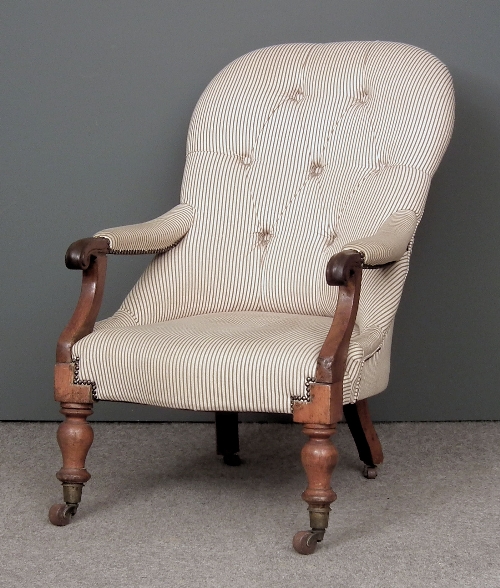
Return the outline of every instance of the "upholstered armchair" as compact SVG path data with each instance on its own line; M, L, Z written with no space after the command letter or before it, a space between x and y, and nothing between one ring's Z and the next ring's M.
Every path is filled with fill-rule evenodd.
M308 438L301 455L309 484L302 495L309 508L311 529L297 533L292 544L300 554L311 553L324 535L334 494L330 480L338 455L330 439L343 414L354 437L366 476L373 479L384 456L368 413L367 398L383 391L388 383L393 324L407 272L416 228L421 219L430 182L450 139L454 117L453 83L445 66L428 52L404 44L385 42L348 42L325 44L288 44L259 49L232 62L213 79L199 100L190 123L180 204L159 218L140 224L107 229L71 245L65 258L68 268L83 270L82 292L74 314L58 341L54 393L66 418L57 431L64 462L56 477L63 483L64 503L51 507L50 522L65 526L76 512L84 485L90 477L84 462L92 441L92 429L86 420L95 401L118 401L216 413L217 450L227 464L238 464L238 412L291 413ZM157 254L114 316L96 323L103 292L107 254Z

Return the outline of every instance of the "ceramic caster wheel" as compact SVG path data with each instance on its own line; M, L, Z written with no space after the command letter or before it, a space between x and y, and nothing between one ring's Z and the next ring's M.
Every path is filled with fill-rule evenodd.
M363 469L363 475L368 479L375 479L377 476L377 467L375 466L371 466L365 465Z
M223 456L223 463L229 466L240 466L242 462L240 457L236 454L228 454Z
M63 526L67 525L71 522L72 518L76 511L76 509L70 507L66 504L54 504L49 511L49 519L52 524L58 526Z
M293 539L293 547L298 554L307 555L311 554L315 551L318 541L318 535L310 531L301 531L296 533Z

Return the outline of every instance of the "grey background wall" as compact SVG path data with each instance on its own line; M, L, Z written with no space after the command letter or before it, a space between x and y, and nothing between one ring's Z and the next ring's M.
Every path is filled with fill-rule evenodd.
M3 0L1 7L2 98L0 239L1 243L1 322L0 419L50 420L60 418L52 398L52 369L56 339L72 312L79 292L80 274L66 270L62 259L68 243L105 227L144 221L159 215L177 203L182 173L186 132L191 112L206 83L228 62L251 49L279 43L377 39L400 41L426 48L447 64L454 78L457 102L456 127L452 142L433 183L424 220L419 229L411 269L396 324L390 389L371 402L375 420L500 419L498 338L500 321L498 254L500 207L500 3L496 0L375 0L268 0L173 0L43 1ZM111 258L103 316L114 311L147 263L147 258ZM144 407L100 403L96 408L96 419L125 420L205 419L211 417Z

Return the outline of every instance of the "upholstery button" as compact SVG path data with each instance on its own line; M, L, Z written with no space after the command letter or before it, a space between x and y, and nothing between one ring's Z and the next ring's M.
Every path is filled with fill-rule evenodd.
M313 176L318 176L323 172L324 166L318 163L312 163L311 166L310 170L310 174Z
M337 237L337 235L334 229L329 229L326 235L325 246L328 247L332 246Z
M300 88L296 90L294 98L296 102L301 102L304 98L304 94L302 90Z
M267 229L262 229L257 233L258 241L258 245L262 247L266 247L270 240L272 236L271 232Z
M251 156L247 155L242 157L242 163L246 166L248 166L252 164L252 160Z
M360 96L357 100L357 102L362 103L366 103L368 100L369 95L368 94L366 91L362 91L361 95Z

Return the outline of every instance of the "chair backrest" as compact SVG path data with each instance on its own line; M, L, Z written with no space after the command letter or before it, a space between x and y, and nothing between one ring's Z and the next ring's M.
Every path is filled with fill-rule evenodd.
M232 62L215 77L201 97L191 118L181 200L195 208L195 223L188 234L175 249L156 258L123 305L141 324L203 313L253 310L331 316L336 306L336 290L325 283L326 262L349 241L372 234L388 216L399 210L413 210L420 221L431 179L448 144L453 124L454 101L451 77L443 64L428 52L405 44L385 42L347 42L326 44L285 44L257 50ZM410 252L388 269L364 272L358 324L361 328L373 325L388 330L397 308L408 265ZM382 298L391 302L376 309L373 303Z

